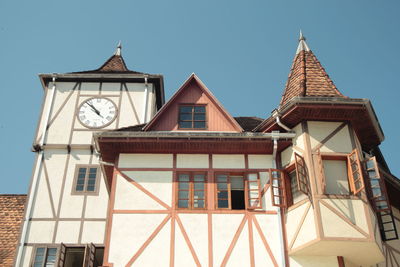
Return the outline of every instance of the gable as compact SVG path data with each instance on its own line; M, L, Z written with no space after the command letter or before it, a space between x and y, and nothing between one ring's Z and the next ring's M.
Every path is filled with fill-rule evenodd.
M206 109L206 129L198 129L201 131L215 131L242 132L243 130L233 117L226 111L218 101L199 79L193 73L184 84L147 125L143 130L147 131L197 131L199 130L187 129L179 129L178 121L179 119L179 107L185 105L204 105Z

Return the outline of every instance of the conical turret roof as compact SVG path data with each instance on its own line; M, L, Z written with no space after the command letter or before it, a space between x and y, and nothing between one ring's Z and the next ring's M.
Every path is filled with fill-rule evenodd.
M121 42L119 42L115 52L104 64L97 69L93 70L77 72L73 72L76 73L119 73L138 74L144 74L144 73L131 70L128 69L122 56L121 52L122 46L121 47Z
M310 49L306 42L306 38L300 33L299 43L288 78L280 104L280 106L283 106L293 98L298 96L305 97L309 96L312 97L345 97L336 87L317 58Z

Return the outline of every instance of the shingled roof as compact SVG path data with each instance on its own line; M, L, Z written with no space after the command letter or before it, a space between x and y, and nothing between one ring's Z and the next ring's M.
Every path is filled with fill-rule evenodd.
M72 73L117 73L138 74L146 74L144 73L131 70L128 69L123 58L121 54L121 50L122 48L121 43L119 43L115 52L104 64L97 69L93 70L86 71L74 72Z
M26 201L26 195L12 195L7 194L3 195L0 195L0 266L13 266L13 263L19 236L21 223L23 218L25 201Z
M300 32L299 44L296 53L283 94L281 99L280 106L284 105L294 97L298 96L327 97L345 97L336 87L317 58L309 48L305 41L305 37Z

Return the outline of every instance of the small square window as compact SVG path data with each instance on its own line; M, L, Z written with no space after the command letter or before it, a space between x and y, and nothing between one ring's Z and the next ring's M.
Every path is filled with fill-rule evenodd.
M98 192L100 172L99 171L99 167L94 165L77 165L76 169L73 187L72 194L97 194Z
M206 117L206 106L204 105L183 105L179 107L179 117L178 119L179 129L205 129L207 128Z

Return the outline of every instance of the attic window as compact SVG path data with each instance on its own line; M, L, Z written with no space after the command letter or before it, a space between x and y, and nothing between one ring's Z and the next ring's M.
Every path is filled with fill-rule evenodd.
M179 129L206 129L206 106L204 105L181 105L179 108Z

